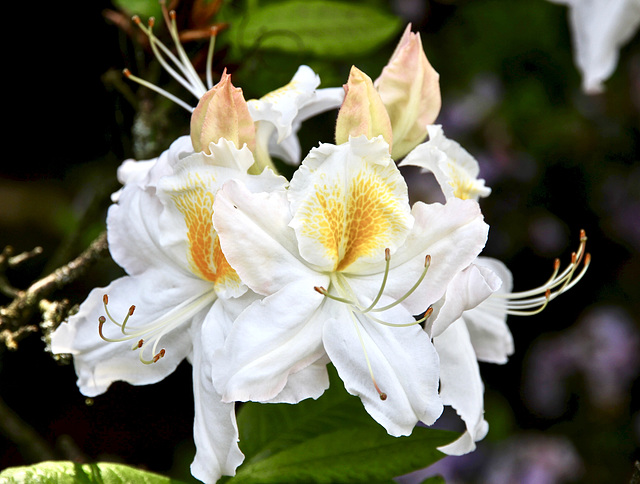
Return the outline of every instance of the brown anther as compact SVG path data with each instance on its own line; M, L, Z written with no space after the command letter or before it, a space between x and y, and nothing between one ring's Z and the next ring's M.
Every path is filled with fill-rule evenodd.
M427 310L425 312L423 317L426 319L426 318L430 317L430 316L433 312L433 307L431 306L429 306Z
M129 316L133 315L134 312L136 307L135 305L131 305L131 307L129 309Z
M314 286L314 290L319 293L323 295L326 295L326 289L322 287L318 286Z
M138 342L137 347L140 348L143 346L144 342L143 338L142 340L141 338Z
M150 17L148 20L148 26L149 28L153 28L155 24L155 19L154 17Z
M587 239L586 235L586 231L583 229L581 229L580 232L580 240L582 241L586 241Z
M105 305L108 304L108 295L106 294L104 295L103 296L103 302Z
M577 255L574 251L571 255L571 264L575 264L577 260Z
M171 10L169 13L171 20L176 20L177 16L176 12L175 10Z
M551 289L547 289L545 293L545 297L548 301L550 299L551 293Z
M558 271L560 267L561 262L559 258L556 258L554 262L554 271Z
M99 329L98 327L100 337L104 340L106 340L106 339L103 334L103 326L106 321L106 319L104 316L100 316L99 319Z
M430 255L426 255L425 258L425 267L431 266L430 265L431 261L431 257Z
M139 25L141 22L141 20L139 16L137 15L133 15L132 17L132 21Z
M585 266L589 265L591 261L591 257L590 253L586 253L585 255L584 264Z
M390 259L390 250L389 248L385 248L385 261L389 261Z
M124 68L123 71L123 75L127 76L125 77L130 77L131 75L131 73L129 69L128 68Z
M154 356L153 361L154 363L165 356L165 349L161 349L161 351L157 354Z
M385 393L381 393L380 396L380 400L385 401L387 398L387 394Z

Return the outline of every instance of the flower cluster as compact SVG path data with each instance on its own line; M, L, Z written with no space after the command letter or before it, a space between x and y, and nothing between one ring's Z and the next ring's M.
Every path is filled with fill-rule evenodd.
M370 416L394 436L409 435L418 422L433 425L447 404L457 410L467 429L457 440L439 449L452 455L470 452L489 429L483 415L483 386L477 361L505 363L514 346L505 322L507 314L533 314L578 281L588 266L584 234L569 266L561 272L558 262L549 281L532 291L511 293L511 274L501 262L480 256L489 233L477 200L489 195L474 158L434 124L440 108L439 76L424 56L420 36L407 28L389 62L375 81L354 66L343 88L318 89L320 79L308 66L301 66L289 84L258 99L247 101L225 71L217 85L205 89L184 56L169 58L179 66L179 76L200 100L192 112L190 136L179 138L155 160L125 162L117 173L123 186L115 195L106 220L111 254L127 275L91 292L76 314L58 328L51 339L54 353L73 353L80 391L89 397L101 394L117 379L137 385L157 382L172 372L185 357L192 364L195 407L194 437L197 451L191 470L200 481L214 482L222 475L233 475L244 458L239 448L234 403L246 401L294 403L319 396L329 387L327 364L333 363L348 392L359 397ZM321 143L301 160L297 131L307 118L338 107L334 143ZM415 165L436 176L447 202L409 204L408 187L397 165ZM298 166L290 181L277 173L272 156ZM144 27L159 58L169 55L149 27Z

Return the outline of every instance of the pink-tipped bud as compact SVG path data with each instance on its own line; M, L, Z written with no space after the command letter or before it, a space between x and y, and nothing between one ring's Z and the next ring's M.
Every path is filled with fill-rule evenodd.
M441 108L441 98L439 82L439 75L433 68L425 55L419 33L413 33L409 24L388 63L374 83L388 112L391 122L394 144L391 156L396 160L404 156L415 147L424 141L427 135L427 126L435 121Z
M335 137L337 145L347 142L350 136L354 137L365 135L370 139L381 135L388 144L391 151L392 137L392 131L389 116L380 96L374 87L371 79L363 72L354 66L351 69L348 81L345 86L345 97L337 117Z
M222 138L233 142L239 150L245 143L252 152L255 147L255 127L241 89L233 86L230 79L230 75L224 70L220 82L203 95L192 114L191 123L191 138L195 151L211 154L209 147L210 143L216 143Z

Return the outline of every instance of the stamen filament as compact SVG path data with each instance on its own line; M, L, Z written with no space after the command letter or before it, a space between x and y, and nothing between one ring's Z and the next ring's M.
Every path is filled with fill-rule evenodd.
M188 91L199 100L213 85L212 72L213 54L218 27L216 26L211 27L210 39L207 56L206 78L208 87L203 83L190 60L180 40L176 18L175 10L167 11L165 1L161 0L162 9L164 20L174 44L177 56L154 34L153 29L156 21L153 17L149 18L147 26L145 26L137 15L131 18L147 37L153 53L162 67ZM174 102L189 112L193 112L194 108L165 90L131 74L127 69L124 74L130 79L152 90Z
M370 306L361 312L365 313L373 310L379 301L383 293L386 286L387 281L390 267L390 249L386 247L385 252L385 269L382 282L380 288L376 297L370 305Z
M165 355L165 348L158 350L159 343L163 336L184 322L189 320L206 306L210 304L215 297L215 289L211 290L188 299L153 321L138 328L126 326L128 321L135 311L135 305L130 306L127 314L122 323L115 320L111 315L108 309L108 295L103 296L104 307L107 317L99 316L99 334L102 339L108 342L118 342L129 341L133 339L138 340L131 349L134 350L139 349L139 358L142 363L149 364L156 362ZM118 326L124 336L120 338L110 338L104 335L103 327L107 320ZM144 354L145 350L150 344L152 348L153 359L145 359ZM144 340L142 336L149 337Z
M206 71L207 89L211 89L213 86L212 74L213 60L214 49L218 31L218 26L212 26L210 30L211 35L210 36L209 48L208 48L206 64Z
M354 311L348 311L354 324L364 355L365 359L371 379L373 383L374 387L378 393L381 400L387 400L387 394L382 391L378 385L376 381L370 361L368 355L364 341L361 334L359 326L358 321L353 312Z
M388 305L380 308L373 309L370 311L380 312L385 311L392 308L401 303L409 297L419 286L425 278L429 268L431 261L430 254L425 257L425 262L423 271L417 282L400 298Z
M500 311L506 311L508 315L525 316L536 314L544 310L549 302L570 289L581 280L590 265L591 259L590 254L585 252L587 238L584 230L581 230L580 244L577 252L572 253L570 264L559 274L560 260L556 259L554 263L554 270L549 280L542 285L530 290L503 294L495 293L484 303L488 307ZM583 263L581 270L576 275L577 267Z
M129 79L141 85L158 93L177 104L189 112L193 112L194 108L188 104L167 91L143 79L133 75L128 69L124 69L123 74Z
M199 77L188 57L180 41L179 36L176 19L176 12L172 9L169 13L170 19L169 30L178 54L182 62L183 70L187 79L189 79L194 87L198 88L206 93L206 89Z
M194 85L190 83L189 79L190 75L188 71L166 46L154 35L152 29L149 27L146 31L150 41L150 45L161 66L184 87L193 95L198 98L204 93L204 89L202 92L198 91ZM183 75L181 75L165 60L158 47L162 50L167 57L179 68Z
M352 305L355 304L351 301L345 298L340 297L329 293L324 287L318 286L314 286L314 290L322 295L339 302L341 302L348 305Z
M408 323L392 323L381 320L371 315L366 316L375 322L386 326L393 327L407 327L421 324L426 321L433 312L433 308L430 306L424 314L423 317L418 320L413 321ZM360 313L364 313L361 310Z

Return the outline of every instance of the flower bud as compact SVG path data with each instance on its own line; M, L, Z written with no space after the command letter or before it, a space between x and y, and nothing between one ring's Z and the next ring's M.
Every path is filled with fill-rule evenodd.
M232 141L239 150L246 143L250 150L255 150L255 127L246 102L242 93L242 89L234 87L231 82L230 76L225 69L219 82L202 96L191 117L191 138L195 151L210 154L209 145L217 142L222 138Z
M345 97L338 114L336 125L336 144L341 144L349 141L349 136L356 137L364 134L370 139L382 135L391 150L392 138L392 131L389 116L380 96L374 87L371 78L354 66L350 70L348 82L345 86Z
M427 125L432 124L436 119L441 107L441 100L439 82L439 75L429 63L423 49L419 33L410 32L411 25L409 24L388 63L374 83L390 117L394 142L392 157L397 160L405 155L424 140L427 135Z

